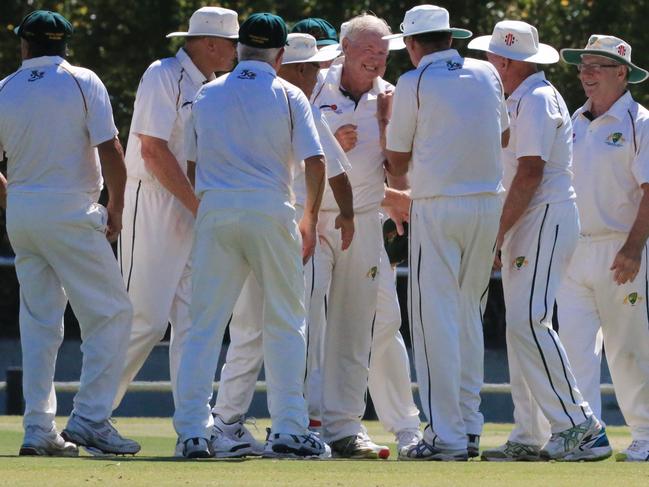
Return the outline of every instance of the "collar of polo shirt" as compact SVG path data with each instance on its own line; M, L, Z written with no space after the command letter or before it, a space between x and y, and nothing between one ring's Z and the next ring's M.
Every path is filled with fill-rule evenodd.
M527 93L532 86L541 80L545 80L546 78L544 71L539 71L529 76L513 91L509 97L509 99L513 100L517 100Z
M337 88L341 88L341 80L344 63L332 65L327 71L324 82L324 84L330 84ZM366 93L369 97L373 98L386 91L387 87L387 83L382 78L377 76L373 81L372 89Z
M176 54L177 61L178 60L183 68L188 74L194 83L198 85L203 84L216 78L213 73L210 78L206 78L203 74L195 65L185 50L181 47Z
M611 116L621 121L629 116L628 111L630 106L634 101L631 93L627 90L607 111L598 118L602 116L607 115ZM592 104L590 99L584 104L583 109L580 113L582 113L586 111L590 111Z
M451 49L440 51L434 52L426 55L422 57L418 65L418 66L422 66L426 64L447 61L453 58L459 58L461 57L456 49Z

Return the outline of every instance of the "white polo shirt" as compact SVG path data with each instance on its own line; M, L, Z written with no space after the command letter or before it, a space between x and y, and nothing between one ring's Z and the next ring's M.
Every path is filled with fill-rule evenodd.
M503 149L504 173L503 185L509 189L518 168L518 159L525 156L538 156L545 161L542 181L532 199L528 209L541 205L561 202L576 198L572 183L572 125L568 109L562 97L541 71L526 78L507 99L507 108L510 120L510 139L507 147Z
M155 181L155 177L147 169L141 154L141 142L138 134L155 137L167 141L170 150L176 158L184 172L186 172L187 159L184 148L184 128L191 112L191 105L198 91L207 79L193 63L185 51L181 48L174 57L158 60L151 64L142 77L137 91L125 158L128 176L148 182Z
M629 232L635 219L643 193L640 186L645 183L649 183L649 111L634 100L628 90L607 112L591 121L583 114L589 111L591 106L590 100L573 114L573 127L574 157L573 161L574 179L581 225L581 233L587 235L602 235L614 232Z
M186 139L187 159L196 161L196 193L200 198L207 192L221 194L210 196L211 206L227 208L257 208L263 201L262 194L267 195L271 212L275 200L291 206L293 199L291 188L294 162L323 154L309 101L300 89L277 77L273 68L267 63L256 61L241 61L232 72L203 86L194 102L191 116L187 124Z
M350 164L342 148L333 135L327 123L325 116L315 105L311 105L314 121L325 156L327 177L329 179L339 175L350 169ZM300 164L295 168L295 172L293 180L293 190L295 194L296 203L304 208L306 200L306 189L304 167L304 161L300 161ZM321 210L337 210L338 206L333 196L333 192L327 183L325 187L321 206Z
M358 138L357 145L346 154L351 166L348 174L354 194L354 210L363 211L378 208L384 197L384 186L385 174L383 165L385 158L380 143L379 127L376 114L377 110L377 98L378 94L394 87L379 77L375 78L372 89L363 95L358 104L341 90L341 79L343 64L337 64L330 67L327 71L323 84L315 93L313 97L313 103L324 113L333 134L341 125L352 124L357 126Z
M96 146L114 138L117 134L108 93L102 82L94 72L84 68L73 66L59 56L45 56L25 60L20 69L0 82L0 149L6 152L8 159L8 190L26 192L82 193L98 194L103 184Z
M498 193L502 191L501 133L509 126L501 81L495 69L487 62L461 57L456 50L449 49L424 56L416 69L408 72L400 77L394 95L392 116L387 133L387 149L399 152L412 152L410 173L411 193L413 199L443 196L458 196L485 193Z

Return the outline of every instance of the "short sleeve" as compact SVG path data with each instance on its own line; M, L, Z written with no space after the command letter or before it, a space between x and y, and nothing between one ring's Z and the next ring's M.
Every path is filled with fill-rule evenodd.
M292 119L292 139L293 153L295 160L304 160L310 157L324 155L318 134L313 117L309 101L303 93L296 90L286 91L291 104L290 108Z
M641 185L649 182L649 119L637 120L635 124L637 149L631 167L632 172L638 184Z
M505 132L508 128L509 130L510 123L505 96L503 92L501 95L501 106L500 108L501 112L500 114L501 132Z
M341 174L352 168L344 151L331 131L325 118L321 111L313 106L313 112L314 120L325 156L327 171L327 178L332 178Z
M387 128L386 142L387 149L396 152L411 152L412 150L416 128L418 111L417 100L416 85L411 82L411 77L401 76L398 81L393 96L392 117Z
M169 141L177 116L178 83L174 86L173 74L157 61L144 73L137 91L131 128L131 132L154 137Z
M561 115L552 108L546 93L537 91L526 96L521 100L516 117L516 138L515 157L519 158L527 156L537 156L548 162L556 137L558 124L562 119Z
M87 90L85 90L87 97L86 103L87 107L86 123L89 134L90 142L93 147L114 138L118 132L114 122L112 108L108 93L103 83L96 74L91 73L88 79L89 85Z

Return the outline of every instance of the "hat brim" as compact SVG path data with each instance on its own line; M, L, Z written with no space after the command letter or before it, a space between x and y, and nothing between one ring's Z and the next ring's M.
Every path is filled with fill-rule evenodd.
M316 44L318 47L325 46L334 45L338 44L338 41L333 39L322 39L320 40L316 40Z
M340 52L334 49L324 49L318 51L315 55L309 58L286 61L284 60L282 61L282 65L289 64L305 63L318 62L323 62L332 61L340 55Z
M400 38L422 34L432 32L451 32L452 38L457 39L466 39L472 37L473 34L470 30L458 28L452 28L448 29L437 30L433 29L426 29L418 31L405 33L394 34L382 37L387 40Z
M173 32L166 35L166 38L177 37L217 37L231 39L238 39L238 34L232 35L221 34L207 33L201 33L179 32Z
M470 41L467 46L468 48L492 53L505 58L517 61L521 61L540 64L553 64L558 62L560 58L558 51L552 47L546 44L539 43L539 48L537 53L531 54L512 52L499 46L491 46L492 35L487 35L478 37Z
M622 57L602 50L584 49L571 49L565 48L560 51L561 59L567 63L576 65L581 63L583 55L591 55L609 58L619 62L629 68L628 78L628 82L633 84L645 81L649 76L649 72L629 62Z

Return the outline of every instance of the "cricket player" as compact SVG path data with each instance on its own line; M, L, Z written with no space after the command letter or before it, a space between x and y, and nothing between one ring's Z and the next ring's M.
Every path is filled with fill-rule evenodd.
M213 411L215 427L234 440L240 439L249 442L252 447L238 451L256 455L264 453L264 445L257 441L245 426L245 415L249 408L254 393L256 381L263 362L263 292L252 274L248 279L234 309L230 326L230 345L221 374L218 394ZM345 171L350 168L347 158L331 132L321 112L312 104L314 120L325 155L329 188L325 189L324 204L339 208L337 225L340 229L343 252L350 244L354 234L353 213L353 199L351 187ZM293 33L288 35L282 65L278 73L281 78L301 89L305 96L310 96L320 70L319 63L334 59L338 54L334 51L318 51L315 38L307 34ZM296 213L299 220L303 214L306 196L303 162L295 168L293 183ZM310 407L315 401L310 401L309 367L321 360L320 341L313 340L307 321L307 382L305 386L305 396ZM313 258L304 265L305 303L308 317L313 274ZM320 244L316 242L316 253L320 251ZM267 447L265 454L273 453Z
M324 358L321 366L322 388L320 404L323 436L331 445L334 455L349 458L388 458L390 449L371 441L360 421L364 413L373 331L377 327L376 312L383 248L379 208L385 197L384 153L380 141L381 125L386 126L389 100L387 94L393 87L380 77L384 75L389 43L381 38L391 32L385 21L372 15L361 15L350 20L341 46L345 57L343 63L331 65L311 101L322 110L352 166L349 176L354 194L356 229L355 237L348 251L342 253L334 223L335 213L325 206L318 228L323 250L314 260L314 284L312 296L312 316L317 306L323 306L327 296L327 315L324 336ZM407 428L417 435L419 419L409 390L402 391L409 386L403 381L396 386L399 401L404 394L411 399L402 414L409 416L404 423L394 427ZM407 355L403 346L400 363L381 363L386 374L376 376L392 385L395 368L398 379L409 377ZM386 341L397 340L395 330L382 335ZM395 320L387 320L387 326L394 326Z
M580 393L559 337L552 328L553 305L559 285L575 248L579 231L579 223L571 177L572 126L567 108L560 94L537 68L537 64L552 64L559 60L558 52L550 46L539 43L537 29L522 21L502 21L495 26L493 35L474 39L468 47L488 52L487 57L500 74L508 98L507 107L511 121L509 144L503 150L507 193L495 248L503 251L497 265L501 266L506 311L508 355L515 356L514 365L550 425L552 435L539 452L541 458L572 461L605 459L612 453L605 431ZM485 451L482 458L505 460L523 453L532 457L532 453L509 443L497 449ZM514 401L520 392L514 391Z
M126 173L108 94L100 79L92 71L71 65L65 60L67 41L73 32L72 25L61 14L39 9L26 16L15 31L21 40L21 68L0 82L0 152L5 151L8 159L8 179L0 178L0 200L7 198L7 231L16 256L15 265L20 287L20 327L23 364L24 421L25 435L19 455L78 456L78 444L97 454L135 454L141 449L138 443L120 436L109 420L124 361L131 325L132 309L108 239L115 240L121 229ZM53 382L57 353L63 338L63 317L68 299L75 312L81 329L83 359L79 392L75 395L73 411L62 435L57 432L55 418L57 405ZM103 185L102 172L110 196L106 208L96 203Z
M128 180L126 185L124 227L118 246L120 264L124 280L134 307L134 318L125 366L114 407L119 405L130 383L141 368L153 348L165 334L169 322L173 325L169 353L172 390L176 404L176 382L182 345L191 322L189 312L191 285L191 263L192 232L198 204L188 173L184 142L184 128L191 111L191 103L204 83L214 79L214 72L231 70L235 58L238 33L237 12L219 7L202 7L190 17L189 32L173 32L166 37L185 37L185 45L172 57L155 61L143 75L136 96L126 155Z
M411 190L409 311L421 403L429 423L420 442L400 452L400 458L415 460L468 460L469 434L479 435L483 423L478 411L483 351L480 303L489 281L501 205L500 197L502 173L500 154L501 137L508 125L503 92L498 74L488 63L462 57L450 47L452 38L469 38L471 31L449 27L449 11L436 6L422 5L406 11L401 33L387 38L403 37L411 60L416 69L401 76L395 89L392 118L387 129L388 172L398 176L410 171Z
M196 191L201 200L195 231L191 312L192 324L182 351L174 425L183 445L183 455L188 458L211 457L209 442L213 424L210 405L212 386L224 332L245 281L251 271L263 291L264 328L263 341L272 425L272 451L279 456L324 456L330 453L324 442L308 430L307 408L303 394L306 357L303 265L312 255L315 245L319 208L326 177L324 158L308 99L299 89L277 77L286 45L287 29L281 17L266 13L252 14L242 25L239 33L238 64L233 71L204 86L198 93L187 128L187 158L196 162ZM292 161L304 160L306 193L304 214L297 228L291 192Z
M615 456L618 461L649 461L649 316L647 260L647 238L649 234L649 111L634 100L628 89L628 83L639 83L647 79L648 73L631 62L631 45L621 39L608 35L592 35L584 49L562 49L561 54L564 61L577 65L580 80L588 101L573 114L574 180L581 224L581 234L557 297L560 323L560 335L580 388L597 415L601 410L600 387L600 367L602 339L619 406L630 429L633 440L629 447Z

